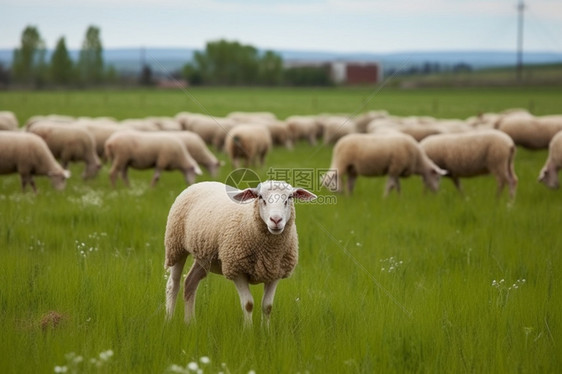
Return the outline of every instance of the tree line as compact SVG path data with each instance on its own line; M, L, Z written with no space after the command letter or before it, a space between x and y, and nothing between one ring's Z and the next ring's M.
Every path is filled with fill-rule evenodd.
M10 78L16 84L28 87L42 87L49 84L58 86L73 85L92 85L104 83L114 78L115 72L111 67L105 68L103 57L103 48L100 36L100 29L95 26L88 26L77 61L73 61L66 46L65 37L60 37L52 54L47 62L47 51L45 43L38 30L35 26L27 26L23 31L21 36L20 47L14 50Z
M49 86L63 86L82 87L105 84L131 83L129 78L120 77L117 71L104 63L103 50L99 28L95 26L88 27L76 62L71 57L64 37L59 38L51 55L47 57L47 48L36 26L27 26L22 33L19 47L14 50L11 69L7 70L0 65L0 84L13 83L18 86L39 88ZM332 84L328 66L310 67L285 67L281 55L270 50L261 51L253 46L242 44L236 41L219 40L206 43L205 50L195 52L193 59L185 65L181 71L172 73L174 78L182 78L192 85L249 86L255 85L264 86L278 86L282 85L301 86L323 86ZM150 66L144 64L135 83L142 85L154 85L154 75Z

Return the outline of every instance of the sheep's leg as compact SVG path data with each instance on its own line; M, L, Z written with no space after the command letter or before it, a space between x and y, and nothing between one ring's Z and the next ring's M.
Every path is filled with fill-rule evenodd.
M241 305L244 312L245 320L245 326L252 326L252 313L254 304L252 295L249 288L249 283L245 276L240 275L233 280L239 294L240 300Z
M347 189L349 194L352 195L357 177L358 176L354 173L348 173L347 182Z
M169 268L169 277L167 282L166 291L166 317L168 320L172 317L175 307L177 296L180 286L180 281L183 268L187 258L187 255L185 255L176 262L173 266Z
M114 187L115 189L117 180L118 172L119 172L116 163L114 163L111 168L109 174L110 181L112 185L113 189Z
M195 306L195 301L196 291L199 283L207 274L207 270L200 264L195 260L185 280L184 287L185 313L185 322L188 323L192 320L194 316Z
M154 187L155 187L160 177L161 171L161 169L157 167L156 169L155 167L155 171L151 182L151 186Z
M496 197L497 198L499 199L503 190L505 186L506 181L504 177L499 175L498 175L496 179L497 179L498 186L497 190Z
M462 193L460 194L464 195L464 192L460 182L460 179L457 177L451 177L452 180L455 186L459 193Z
M262 301L262 327L265 323L265 325L268 329L269 327L270 316L272 309L276 288L279 280L275 280L264 284L264 293Z
M124 167L121 172L121 176L124 183L127 187L130 187L130 183L128 177L128 168L126 167Z
M388 195L392 190L392 189L396 188L397 192L400 193L400 187L399 178L394 176L389 176L387 180L386 186L385 189L384 197L387 197Z

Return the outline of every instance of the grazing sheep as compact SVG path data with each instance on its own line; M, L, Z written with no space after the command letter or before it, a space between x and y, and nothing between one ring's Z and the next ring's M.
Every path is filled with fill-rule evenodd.
M372 110L374 111L369 111L357 116L354 120L356 127L357 132L362 133L367 133L367 128L368 124L374 120L388 117L388 112L384 110L377 110L379 111Z
M252 122L259 121L257 122L272 121L277 121L277 117L273 113L269 112L248 112L236 111L228 114L227 117L232 119L238 122Z
M30 117L25 123L24 126L26 128L34 123L45 120L62 124L70 123L75 121L76 119L73 117L65 115L53 114L49 114L51 115L38 115Z
M285 121L291 135L293 142L304 139L308 141L312 145L316 145L318 138L322 131L321 125L320 127L315 116L289 116Z
M298 239L295 221L294 199L312 201L317 197L303 188L295 188L284 182L268 181L260 184L255 188L248 188L241 191L217 182L203 182L192 185L181 193L172 205L168 216L165 235L165 266L170 273L166 288L166 313L168 320L172 317L180 284L181 274L188 255L192 254L194 261L184 283L185 322L189 323L194 317L195 299L198 284L210 272L222 275L236 284L247 326L252 323L253 299L248 285L264 283L264 293L262 301L262 321L268 324L276 288L279 280L290 276L298 261Z
M24 132L6 131L0 132L0 174L4 174L19 173L21 178L22 190L25 191L26 185L30 184L34 192L37 193L37 189L33 177L35 175L44 175L49 177L54 188L58 190L63 190L66 185L66 179L70 178L70 173L61 167L52 154L42 138L34 134Z
M549 154L545 164L540 173L539 177L539 181L543 183L550 188L555 189L559 188L558 172L562 167L562 130L553 137L549 145Z
M496 177L498 184L497 194L500 195L505 185L509 185L509 192L512 199L514 198L517 184L517 179L514 169L515 143L508 135L496 130L481 130L458 134L444 134L431 136L421 141L421 146L432 161L442 168L447 170L447 176L451 177L458 190L462 192L459 177L471 177L486 174L492 174Z
M61 161L62 166L66 169L70 162L85 162L85 168L81 178L86 179L95 177L101 167L101 163L96 151L96 145L93 135L86 129L78 126L60 125L45 121L41 121L28 126L27 130L43 138L55 158Z
M400 193L400 185L399 178L417 174L421 176L427 188L435 192L438 188L440 176L447 173L432 162L413 138L409 135L388 133L383 135L363 134L350 134L340 139L334 147L330 171L324 176L323 184L333 191L341 191L344 174L347 175L347 193L352 193L356 179L359 175L368 176L377 176L388 175L388 180L385 189L384 197L394 188Z
M274 121L265 123L265 126L269 129L271 136L273 144L276 145L283 146L288 149L293 149L293 143L291 135L288 127L285 121Z
M350 117L340 116L329 116L328 115L319 117L318 121L323 130L323 142L325 145L330 144L334 144L341 138L346 135L351 134L357 132L356 127L354 120Z
M543 149L547 149L551 140L556 133L562 129L562 115L555 115L536 117L524 112L519 112L504 117L497 122L496 128L504 132L510 136L516 144L532 150Z
M93 136L95 141L96 147L96 151L99 158L106 160L106 156L104 152L105 148L105 144L108 139L116 132L126 130L130 130L125 126L120 125L115 122L107 121L84 120L80 121L74 122L75 125L80 127L81 126L87 129Z
M19 125L17 118L13 112L9 111L0 111L0 131L14 131L18 129Z
M212 177L216 177L221 164L221 163L209 149L201 137L195 133L190 131L171 131L162 133L167 133L179 139L186 147L189 153L197 163L207 169Z
M197 163L191 156L182 142L174 136L167 134L131 130L117 132L108 139L105 145L105 152L109 160L112 160L112 166L109 173L111 182L114 187L119 172L125 184L129 186L127 172L129 166L136 169L143 169L156 168L151 184L154 188L159 178L162 170L180 170L184 175L187 185L193 183L196 175L200 175L201 171Z
M269 130L265 127L252 125L237 125L227 135L225 142L225 149L228 154L234 168L237 168L239 159L245 159L245 167L258 164L262 167L272 144L271 137Z
M226 134L230 128L237 124L237 122L231 118L215 117L203 115L192 115L187 122L182 122L185 129L197 133L204 140L206 144L211 145L215 142L217 137Z

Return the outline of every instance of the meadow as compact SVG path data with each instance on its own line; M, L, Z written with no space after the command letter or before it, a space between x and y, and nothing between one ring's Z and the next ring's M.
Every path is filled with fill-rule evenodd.
M443 180L438 194L425 193L419 176L402 180L402 194L382 198L385 178L359 178L353 196L333 195L313 181L309 188L321 197L319 203L298 204L296 221L300 240L300 261L292 277L279 282L269 330L260 328L261 285L251 287L255 299L254 328L245 330L237 293L232 283L212 273L198 287L195 324L184 325L181 295L172 321L165 323L164 230L169 207L185 185L179 172L164 172L156 188L149 187L151 171L130 171L131 188L110 188L107 165L93 181L80 180L82 165L73 165L66 191L55 192L46 178L35 178L40 193L22 192L18 175L0 176L0 373L153 373L196 372L195 363L203 373L402 373L406 372L557 373L562 364L562 234L562 192L549 190L536 180L548 152L517 149L515 169L519 179L516 201L509 205L506 191L496 199L496 182L491 176L464 180L465 196L459 194L449 180ZM121 90L25 92L0 92L0 110L13 110L22 122L32 115L52 113L123 118L174 114L182 110L222 115L234 110L270 110L282 118L289 115L328 112L358 113L370 109L385 109L397 115L432 115L445 118L463 118L483 112L523 106L538 115L562 112L560 88L395 90L383 86L375 88L343 88L323 89L201 88L184 91ZM299 143L293 150L277 148L268 156L266 166L255 170L263 180L273 172L288 171L288 181L298 185L297 170L328 168L332 148ZM216 180L225 181L232 169L227 161ZM211 180L207 172L197 180Z

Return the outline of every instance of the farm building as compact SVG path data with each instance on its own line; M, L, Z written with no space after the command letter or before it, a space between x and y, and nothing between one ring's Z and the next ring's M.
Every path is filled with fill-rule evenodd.
M291 68L301 68L306 67L326 69L327 74L334 83L340 85L363 85L379 83L382 79L382 69L380 63L376 62L364 62L342 61L324 62L326 61L290 61L286 63L286 67Z

